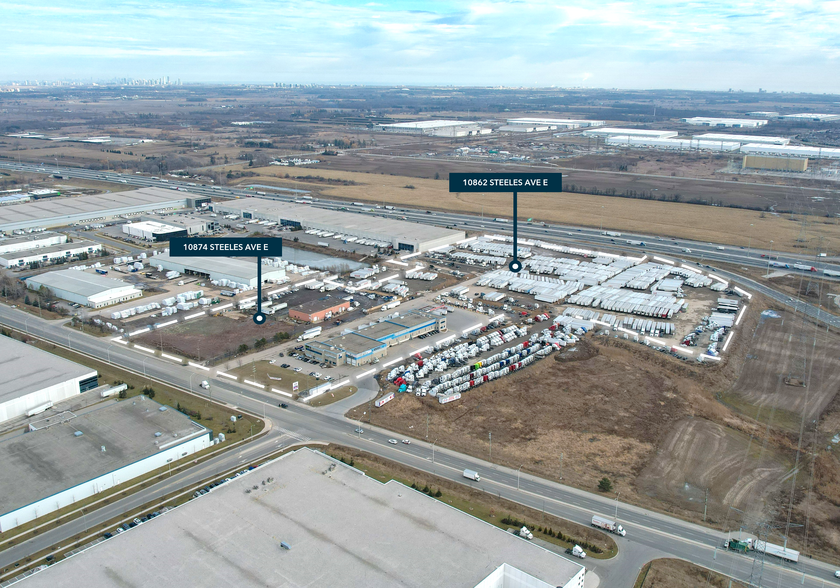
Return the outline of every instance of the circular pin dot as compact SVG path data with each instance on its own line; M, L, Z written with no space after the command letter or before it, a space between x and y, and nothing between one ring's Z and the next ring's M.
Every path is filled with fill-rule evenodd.
M518 260L514 260L509 264L509 268L511 272L517 273L521 271L523 266L522 267L522 263Z
M266 321L266 316L264 313L260 312L255 314L254 313L253 319L255 323L255 324L260 325L264 324Z

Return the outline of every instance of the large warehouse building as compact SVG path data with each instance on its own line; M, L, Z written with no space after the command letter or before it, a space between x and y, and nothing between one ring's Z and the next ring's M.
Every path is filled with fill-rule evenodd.
M580 119L565 119L543 118L515 118L513 119L507 119L507 126L521 126L528 127L545 126L552 130L559 129L572 129L584 127L604 126L605 121L601 121Z
M63 234L51 232L47 232L33 233L33 234L0 239L0 255L3 255L62 244L67 242L67 236Z
M122 232L136 238L149 241L157 242L168 241L174 237L188 237L188 232L186 228L155 221L141 221L139 222L133 222L122 225Z
M659 130L632 128L616 128L606 127L583 131L581 134L588 137L601 137L624 136L646 138L667 139L676 137L679 134L675 131Z
M98 386L97 371L67 360L11 338L0 335L0 369L4 375L0 380L0 422L19 417L34 409L42 408L49 404L61 401Z
M410 311L405 314L370 324L355 331L347 332L340 336L321 341L306 342L303 353L308 357L336 366L346 364L356 366L368 364L386 355L388 347L401 343L430 332L448 330L445 316L432 315L421 311Z
M348 311L350 307L350 302L340 299L332 298L321 300L316 300L304 303L289 310L289 317L293 319L314 323L319 322L338 314Z
M83 255L92 256L99 256L103 246L96 242L83 240L70 243L66 243L0 255L0 266L8 268L13 267L22 267L34 263L46 264L61 260L69 260Z
M257 258L244 260L235 258L221 257L171 257L167 252L149 259L150 265L154 267L159 266L168 271L176 271L183 274L200 276L215 281L227 280L244 286L238 286L244 289L257 289ZM263 282L281 283L287 281L285 269L263 265L262 274Z
M17 229L44 228L77 224L97 223L111 219L159 211L161 212L185 208L188 198L187 194L160 188L145 188L123 192L115 192L88 196L66 197L0 207L0 231L10 232Z
M71 269L66 269L47 272L27 278L26 284L29 289L37 290L42 286L49 288L58 298L92 308L99 308L141 297L143 293L133 285L122 281L83 271Z
M0 441L0 468L6 480L14 480L14 484L6 484L0 496L0 533L68 506L205 449L211 443L212 432L174 409L169 409L141 395L126 401L110 402L103 407L78 414L68 411L30 422L28 433Z
M426 121L418 121L378 125L381 131L406 134L439 136L444 137L462 137L486 134L490 133L491 129L482 128L478 122L468 121L438 120L428 120Z
M282 225L310 229L326 230L346 235L391 243L394 249L416 252L420 252L454 243L465 238L465 231L455 230L357 213L338 211L259 198L248 198L227 202L220 202L212 204L214 211L224 214L234 214L244 218L274 221Z
M788 157L806 157L814 159L840 159L840 148L827 148L804 146L788 146L757 144L747 144L741 146L740 153L755 155L762 155Z
M141 588L165 586L236 586L240 588L311 586L342 588L444 587L454 588L584 588L585 566L523 539L393 480L384 484L347 465L306 447L272 461L148 522L38 572L26 579L27 588L112 588L117 577L121 584Z
M743 143L756 143L778 145L789 145L790 139L785 137L750 135L731 134L719 133L706 133L699 135L693 135L692 139L707 141L723 141Z
M636 147L645 147L663 150L694 151L700 150L709 151L737 151L741 144L737 142L721 141L711 141L691 139L661 139L645 137L613 136L606 139L606 144L613 146Z
M769 120L763 119L747 119L725 118L701 117L681 118L682 122L692 125L722 127L747 128L756 128L767 124Z

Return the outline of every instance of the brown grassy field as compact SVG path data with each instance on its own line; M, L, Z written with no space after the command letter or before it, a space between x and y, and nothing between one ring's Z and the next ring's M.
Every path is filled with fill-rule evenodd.
M675 559L657 559L645 565L640 573L634 588L695 588L699 586L707 586L715 588L746 588L746 584L736 581L732 581L729 577L683 560Z
M642 200L570 193L554 194L522 194L519 199L519 217L558 223L567 223L620 231L636 231L740 246L769 249L772 238L774 250L801 251L796 241L801 231L801 220L754 211L678 203ZM328 170L324 168L303 170L271 167L254 169L269 184L274 177L278 185L316 190L328 197L416 207L420 203L432 210L454 210L482 214L490 218L498 216L510 217L512 209L511 194L448 193L448 181L401 176ZM829 250L840 245L840 225L835 220L815 216L809 218L809 239L823 238L823 246ZM350 186L332 186L284 178L286 173L295 176L313 175L356 182ZM254 182L254 178L246 178L238 183Z

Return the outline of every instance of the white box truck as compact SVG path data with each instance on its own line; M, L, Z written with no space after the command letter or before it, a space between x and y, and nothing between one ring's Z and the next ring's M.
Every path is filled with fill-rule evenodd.
M479 474L473 470L465 469L463 473L464 477L472 480L477 482L481 479Z
M598 528L605 530L611 533L619 535L623 537L626 536L626 531L621 525L614 521L594 514L592 518L591 525Z
M208 381L205 380L200 383L201 388L210 390L210 385Z
M320 327L315 327L305 331L297 338L298 343L299 342L314 338L321 334L322 327L318 326Z

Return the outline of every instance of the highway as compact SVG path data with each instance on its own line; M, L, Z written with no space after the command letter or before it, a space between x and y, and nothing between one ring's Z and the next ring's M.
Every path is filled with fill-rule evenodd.
M411 445L390 445L387 441L396 434L365 427L365 434L354 434L356 424L337 415L292 403L288 410L278 408L278 397L225 380L211 380L212 398L268 417L275 427L267 436L232 453L219 456L192 470L179 474L85 516L85 520L71 522L0 553L0 569L21 558L72 537L75 533L125 510L216 473L272 452L276 447L299 439L341 443L462 483L468 482L460 475L465 467L481 472L482 482L470 484L483 490L586 525L594 512L613 517L617 503L603 496L592 494L511 470L416 439ZM585 560L586 566L600 577L604 586L632 586L639 568L652 558L667 556L683 558L741 579L749 578L752 559L719 549L726 534L618 502L618 516L629 532L626 538L615 537L621 553L611 561ZM108 339L93 337L0 305L0 322L156 379L189 390L205 375L198 371L154 357L142 355ZM822 562L803 560L794 569L768 557L764 573L764 584L776 586L820 586L833 575L833 568ZM680 247L691 248L694 255L705 250L707 260L763 266L760 252L724 249L688 241L669 241L638 235L631 237L649 243L644 252L676 256ZM162 182L155 178L107 173L61 167L61 175L127 183L137 186L181 186L200 194L254 196L254 191L194 186L181 182ZM521 225L521 238L541 238L580 244L581 240L612 245L610 238L593 229L557 226ZM390 215L466 228L484 228L492 232L508 227L470 215L439 213L428 215L422 211L386 211ZM717 270L718 274L792 306L786 296L741 277ZM838 327L838 319L806 303L796 302L796 309ZM28 172L55 173L55 167L22 165ZM318 200L315 206L347 206L344 202ZM0 168L19 169L18 164L0 163ZM295 196L276 195L279 200L295 200ZM385 209L373 209L375 214L386 214ZM803 259L785 254L784 259Z
M432 446L424 440L416 439L409 445L390 445L387 440L398 435L363 425L364 434L354 433L357 422L294 403L287 409L278 408L278 397L222 379L212 379L211 384L213 399L268 417L274 430L254 443L212 459L195 469L181 473L74 521L0 553L0 570L23 557L64 541L80 531L145 502L202 479L258 458L294 441L307 440L342 443L488 492L587 525L593 513L615 515L616 501L502 467L447 449ZM725 535L717 531L618 502L618 517L628 530L627 538L615 537L621 552L614 560L601 561L586 559L587 568L595 572L606 586L631 587L638 569L652 558L665 556L680 557L742 579L748 579L752 563L751 558L719 550ZM0 306L0 322L106 361L112 362L154 379L187 389L201 373L155 357L143 356L106 338L96 338L4 306ZM806 586L818 586L834 572L828 565L814 561L801 561L795 569L768 559L764 573L765 583L775 586L802 586L803 575ZM468 482L460 473L469 467L482 474L481 483Z

